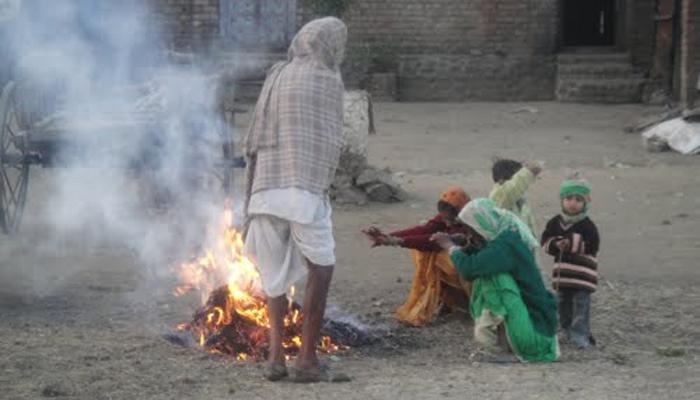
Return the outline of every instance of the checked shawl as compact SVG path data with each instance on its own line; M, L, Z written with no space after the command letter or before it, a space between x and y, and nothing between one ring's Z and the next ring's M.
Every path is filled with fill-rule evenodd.
M248 176L247 199L254 193L267 189L297 187L318 194L325 194L333 180L343 143L343 102L344 88L339 69L344 53L347 31L343 22L335 18L328 17L312 21L304 26L294 38L288 52L288 59L272 67L264 84L245 143L248 162Z

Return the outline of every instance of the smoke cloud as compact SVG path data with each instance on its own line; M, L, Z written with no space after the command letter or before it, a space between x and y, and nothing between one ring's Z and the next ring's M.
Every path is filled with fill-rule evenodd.
M222 150L231 133L223 119L217 94L219 78L212 70L200 66L173 62L144 1L131 0L115 1L76 0L46 1L12 1L4 0L0 15L15 15L0 22L4 69L12 80L18 82L17 93L34 126L33 133L53 138L60 144L51 154L52 168L45 221L59 236L79 232L95 244L105 241L127 245L154 278L159 276L175 263L191 254L205 240L207 223L222 218L224 198L221 188L226 169ZM30 178L29 197L33 190Z

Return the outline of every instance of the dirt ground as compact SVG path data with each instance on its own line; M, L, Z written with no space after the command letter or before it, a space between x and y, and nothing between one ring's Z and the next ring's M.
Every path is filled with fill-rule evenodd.
M17 237L0 237L0 399L36 399L50 397L78 399L222 399L290 398L381 399L385 398L576 399L697 399L700 395L700 270L697 259L700 255L700 158L671 153L651 154L642 149L639 135L623 133L622 128L647 108L637 105L611 106L546 103L473 103L465 104L376 104L377 135L370 138L370 160L374 165L391 168L412 197L402 204L336 208L334 216L339 258L330 299L333 309L352 314L370 326L392 329L394 347L382 345L349 350L328 362L354 377L353 383L304 385L265 382L260 376L261 366L173 345L160 337L170 327L189 318L195 299L172 297L172 279L153 281L131 251L118 243L88 240L89 232L58 236L44 221L51 208L52 169L33 172L24 228ZM462 184L473 197L487 195L491 185L489 166L493 155L543 161L546 169L529 195L541 227L558 210L557 187L561 179L572 170L582 170L594 186L591 216L601 231L600 269L605 277L594 296L593 327L599 346L585 353L565 346L560 363L503 365L470 363L468 356L473 349L470 319L463 315L450 315L423 329L401 327L392 322L392 313L408 293L413 269L407 252L394 249L370 249L359 230L373 223L389 229L412 225L433 214L437 193L448 184ZM551 270L551 260L542 256L542 267Z

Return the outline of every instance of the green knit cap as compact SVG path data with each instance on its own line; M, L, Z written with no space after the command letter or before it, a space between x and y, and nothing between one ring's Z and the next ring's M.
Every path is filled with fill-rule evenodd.
M566 197L570 195L579 195L587 199L591 192L591 187L590 183L583 179L568 179L563 181L560 187L560 198Z

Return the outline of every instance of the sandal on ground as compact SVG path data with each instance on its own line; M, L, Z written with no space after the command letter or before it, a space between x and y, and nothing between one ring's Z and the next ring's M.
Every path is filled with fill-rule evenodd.
M263 374L266 379L273 382L279 381L289 376L286 366L284 364L276 363L271 363L266 366Z

